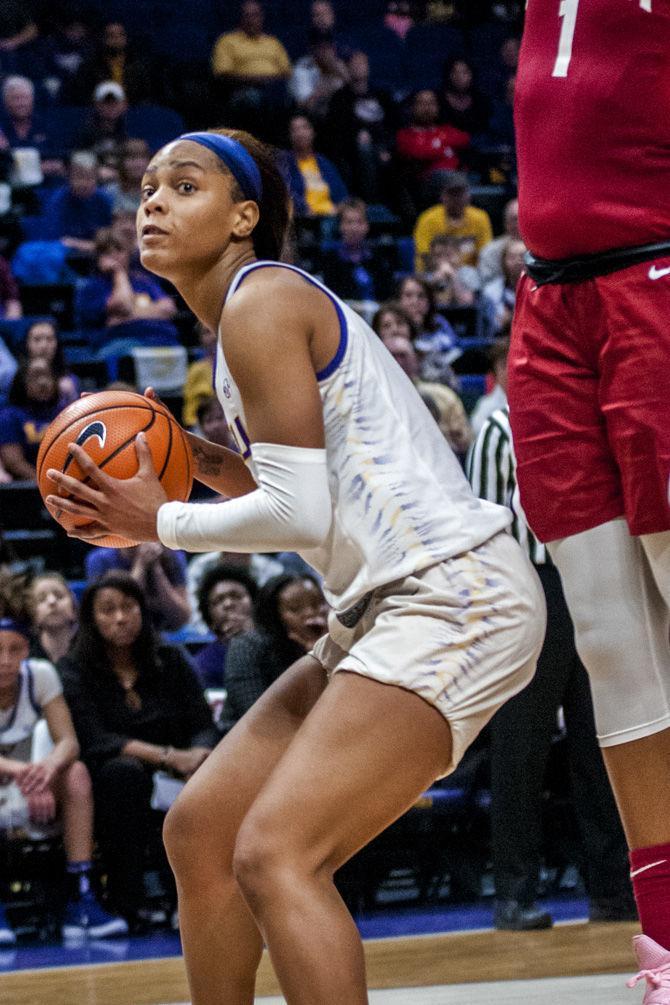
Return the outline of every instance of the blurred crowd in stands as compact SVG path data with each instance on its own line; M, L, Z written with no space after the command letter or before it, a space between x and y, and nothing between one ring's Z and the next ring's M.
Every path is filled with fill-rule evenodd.
M211 382L216 335L197 324L175 291L141 268L133 225L142 175L154 150L186 130L222 126L248 129L276 146L295 210L292 260L317 276L363 315L415 385L445 437L462 460L490 414L505 405L504 368L508 332L525 249L518 227L512 106L523 6L518 0L312 0L271 1L177 0L4 0L0 10L0 496L4 613L30 625L30 658L15 646L13 677L0 676L0 831L8 826L2 807L3 784L21 787L25 768L4 733L33 662L55 666L40 713L51 723L64 695L72 722L55 730L70 743L56 773L76 771L69 803L55 802L21 823L27 836L59 815L66 821L69 878L101 938L152 920L147 876L157 876L173 923L174 890L160 844L160 817L176 791L266 687L325 631L326 606L318 579L296 554L185 556L153 543L122 550L78 548L35 508L35 463L42 433L60 409L85 390L154 384L186 426L219 443L232 446ZM90 901L87 870L72 867L72 800L79 815L94 811L97 846L107 884L102 904ZM13 946L19 921L0 908L0 945ZM52 765L58 738L34 756L35 763ZM467 770L453 791L472 791L474 775ZM0 620L0 650L17 633ZM62 929L86 926L71 910ZM22 740L33 739L37 710ZM200 486L196 498L213 497Z

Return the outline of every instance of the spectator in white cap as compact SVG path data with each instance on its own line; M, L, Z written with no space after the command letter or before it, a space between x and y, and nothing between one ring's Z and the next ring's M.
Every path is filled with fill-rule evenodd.
M125 93L121 85L113 80L100 82L96 87L94 91L93 97L96 104L110 98L120 102L125 102L126 98Z
M127 138L125 119L128 106L125 92L122 86L114 80L106 80L96 85L93 94L93 107L92 112L77 139L77 146L82 149L91 149L100 155L114 149Z

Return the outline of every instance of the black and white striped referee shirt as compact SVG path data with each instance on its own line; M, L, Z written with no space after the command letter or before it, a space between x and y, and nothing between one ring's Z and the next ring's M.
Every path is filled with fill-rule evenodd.
M466 462L466 473L475 494L479 497L509 507L513 515L511 530L514 537L527 552L532 562L537 565L544 564L551 561L544 545L538 541L528 526L519 496L516 479L516 462L509 419L509 408L506 406L497 410L488 418L470 449Z

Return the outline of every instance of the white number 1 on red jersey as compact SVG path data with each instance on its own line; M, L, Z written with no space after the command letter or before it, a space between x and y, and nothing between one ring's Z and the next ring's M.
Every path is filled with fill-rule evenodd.
M572 52L578 9L580 0L561 0L559 8L559 17L563 20L561 29L557 56L552 75L556 77L567 77L572 56ZM641 9L647 12L652 12L652 0L637 0Z

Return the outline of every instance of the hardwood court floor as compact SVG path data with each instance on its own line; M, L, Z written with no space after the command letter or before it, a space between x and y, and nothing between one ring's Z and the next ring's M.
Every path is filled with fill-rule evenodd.
M496 984L492 998L490 989L472 986L488 982L530 980L560 976L630 974L633 968L629 939L640 929L634 924L599 925L564 924L542 933L507 933L488 931L365 941L369 987L396 990L395 996L370 998L376 1005L384 1003L461 1003L465 1005L522 1002L526 1005L552 1001L610 1005L628 1002L634 1005L642 996L621 990L621 978L602 978L578 985L572 997L557 997L555 985L530 985ZM181 958L128 963L8 973L0 977L0 1004L5 1005L159 1005L188 1002L188 988ZM261 967L257 989L260 996L278 995L280 990L266 956ZM401 991L409 987L425 989L418 993ZM452 985L470 984L465 990Z
M370 991L370 1005L493 1005L557 1005L634 1005L638 1005L640 992L636 995L624 986L627 976L617 975L548 979L537 981L516 981L479 984L444 985L427 988L405 988L383 991ZM285 1005L285 999L278 997L257 999L257 1005Z

